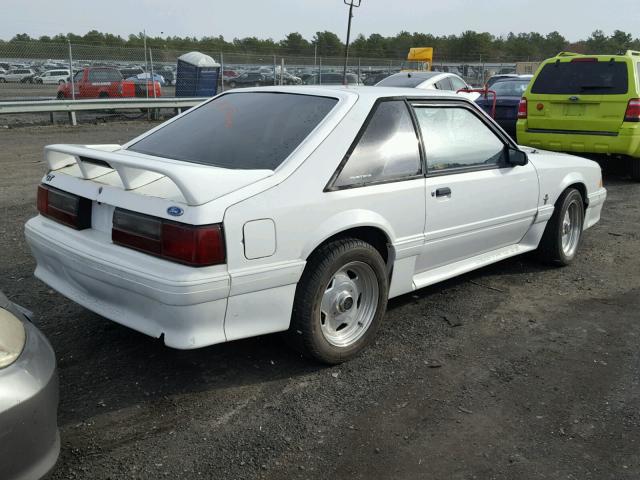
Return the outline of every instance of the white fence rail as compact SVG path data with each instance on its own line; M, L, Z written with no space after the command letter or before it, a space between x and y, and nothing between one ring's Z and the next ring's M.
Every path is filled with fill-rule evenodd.
M187 98L162 98L152 99L140 98L73 100L24 100L4 101L0 102L0 114L50 113L59 112L68 112L71 124L76 125L75 113L81 111L117 110L138 109L148 110L159 109L174 109L181 113L182 109L192 107L206 101L209 97L191 97Z

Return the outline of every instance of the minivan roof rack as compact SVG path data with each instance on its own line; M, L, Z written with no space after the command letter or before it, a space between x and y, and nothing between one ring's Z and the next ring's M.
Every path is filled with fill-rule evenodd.
M555 56L560 57L575 56L580 55L580 54L572 52L568 52L562 51L564 52L560 52Z
M640 56L640 51L631 50L627 50L625 55L630 56Z

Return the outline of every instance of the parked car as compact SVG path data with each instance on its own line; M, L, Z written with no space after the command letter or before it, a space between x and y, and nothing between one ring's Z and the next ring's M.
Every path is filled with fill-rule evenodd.
M118 68L118 69L122 76L122 78L126 78L133 77L146 73L143 71L145 70L140 67L126 67L122 68Z
M343 85L344 78L342 73L322 73L306 78L306 85ZM347 76L347 85L359 85L358 79L356 75L348 73Z
M269 83L266 78L262 73L254 72L246 72L236 77L231 79L228 84L230 88L268 85ZM273 78L270 82L273 83Z
M606 195L598 164L582 158L518 147L476 104L450 92L378 87L315 87L268 87L223 93L123 145L54 145L44 148L48 172L38 189L38 216L27 221L25 235L37 262L36 276L66 297L107 318L162 340L170 347L188 349L284 330L290 343L305 354L325 363L339 363L351 358L372 342L385 314L386 300L521 253L537 250L544 260L563 266L575 260L583 231L598 222Z
M443 72L426 72L418 71L416 72L402 72L391 75L380 81L375 86L412 88L458 92L458 90L472 89L462 78L455 74ZM461 92L460 95L471 100L476 100L480 95L478 92L466 93Z
M87 67L75 74L73 84L75 91L75 99L100 98L117 98L126 97L145 96L147 85L150 92L150 96L153 96L153 88L156 89L156 97L161 96L161 88L158 82L144 82L124 81L118 68L112 67ZM62 99L72 98L71 82L58 86L57 98Z
M50 70L42 73L34 78L34 83L45 84L64 84L69 79L70 75L69 70Z
M25 310L9 301L5 295L0 292L0 425L2 437L0 443L0 462L3 480L39 479L47 474L56 463L60 448L60 441L57 424L58 392L58 380L55 356L52 347L44 336L29 320L25 314Z
M35 72L31 69L10 69L5 73L0 75L0 82L32 83L35 76Z
M175 85L175 75L174 71L169 68L165 68L161 70L158 70L164 79L167 86Z
M380 73L369 74L371 75L366 75L363 81L363 84L367 86L373 86L375 85L386 78L391 75L389 72L378 72Z
M128 78L125 80L132 81L135 83L140 83L144 85L148 83L150 86L150 79L153 78L153 81L158 83L161 86L165 86L165 80L163 76L154 72L152 76L150 72L148 73L144 73L134 76Z
M223 72L223 76L225 80L231 79L239 76L239 74L237 71L230 69L225 69Z
M513 138L516 138L516 127L518 112L520 101L530 81L529 78L510 77L501 79L493 84L490 90L495 92L495 112L493 112L494 104L494 98L492 94L483 94L478 98L475 101L484 111L493 116L494 120Z
M622 55L583 55L565 52L542 63L521 100L517 130L518 141L526 145L557 151L594 154L620 158L627 163L629 172L634 180L640 181L640 52L629 51Z
M521 78L527 77L530 80L532 77L532 75L520 75L513 73L515 74L496 74L489 78L485 84L485 88L489 89L497 82L505 80Z

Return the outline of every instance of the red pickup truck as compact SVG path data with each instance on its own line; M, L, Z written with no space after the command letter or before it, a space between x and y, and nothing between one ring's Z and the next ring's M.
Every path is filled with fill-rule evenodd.
M110 67L87 67L75 74L73 81L75 89L75 99L139 97L146 96L147 87L149 91L149 97L154 97L153 89L155 88L155 97L161 97L161 88L159 82L143 81L145 80L135 82L123 79L122 75L118 69ZM57 99L68 99L73 98L71 88L71 81L59 86L57 94Z

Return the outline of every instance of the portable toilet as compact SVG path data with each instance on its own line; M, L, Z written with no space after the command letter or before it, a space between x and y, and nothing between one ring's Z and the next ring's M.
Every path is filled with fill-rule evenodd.
M218 80L220 73L220 65L211 57L200 52L193 51L183 55L178 58L177 65L176 84L175 91L176 97L202 97L213 96L217 94Z

